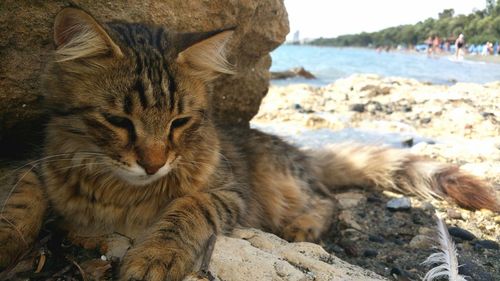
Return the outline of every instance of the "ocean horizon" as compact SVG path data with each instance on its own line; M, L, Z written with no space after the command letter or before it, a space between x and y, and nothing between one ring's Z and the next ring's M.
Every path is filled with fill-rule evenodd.
M347 77L353 74L367 73L380 75L385 77L390 76L413 78L422 82L429 82L435 84L453 84L459 82L466 82L483 84L500 80L500 64L466 60L455 60L453 54L429 57L423 53L397 51L385 52L378 52L373 49L349 47L325 47L305 45L282 45L271 53L272 61L271 71L284 71L296 67L303 67L318 78L311 80L303 78L296 78L272 81L272 85L285 85L297 83L305 83L320 86L332 83L336 80Z

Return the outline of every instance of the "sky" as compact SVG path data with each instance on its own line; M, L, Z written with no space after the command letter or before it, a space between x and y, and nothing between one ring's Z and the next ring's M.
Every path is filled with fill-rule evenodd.
M285 5L288 12L290 24L290 33L287 39L292 39L295 31L299 30L301 39L306 38L333 37L344 34L348 34L377 31L387 27L395 26L403 24L413 24L431 17L437 18L439 12L445 9L453 8L456 14L466 14L470 13L475 9L484 9L486 0L341 0L285 0Z

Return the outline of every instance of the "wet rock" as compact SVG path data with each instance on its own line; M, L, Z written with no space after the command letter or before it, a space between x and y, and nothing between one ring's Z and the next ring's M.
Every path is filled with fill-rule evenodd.
M475 242L475 247L489 249L495 250L499 250L500 248L499 244L495 241L489 240L479 240Z
M376 257L378 255L378 251L377 251L374 249L367 249L363 251L363 256L371 258L372 257Z
M385 241L385 240L382 236L378 235L369 235L368 237L369 241L379 243L384 243Z
M410 209L411 207L411 202L409 198L406 197L403 197L399 198L391 199L391 200L387 202L386 207L391 211L406 211Z
M454 237L469 241L473 240L476 238L474 234L464 229L457 227L449 227L448 230L450 235Z
M353 104L349 106L349 110L351 111L360 112L358 113L363 113L365 110L365 105L363 104L357 103L359 104Z

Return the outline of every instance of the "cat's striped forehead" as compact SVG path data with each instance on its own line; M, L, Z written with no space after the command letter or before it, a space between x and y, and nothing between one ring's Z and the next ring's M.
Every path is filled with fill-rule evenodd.
M115 39L131 62L132 62L134 77L129 77L132 81L132 86L130 90L123 98L123 111L127 114L131 114L135 106L139 106L144 110L151 107L157 107L163 109L168 109L171 113L175 110L178 114L182 113L183 107L183 103L178 95L176 97L177 83L174 76L174 71L172 63L171 52L168 48L174 48L169 43L167 37L167 33L162 27L150 26L134 23L112 23L107 26L113 31Z

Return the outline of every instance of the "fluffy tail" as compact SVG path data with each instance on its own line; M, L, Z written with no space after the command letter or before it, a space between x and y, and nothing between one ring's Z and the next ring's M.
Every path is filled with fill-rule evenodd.
M477 209L485 208L495 211L500 211L500 205L497 201L495 192L491 184L461 170L457 167L449 164L440 163L411 153L405 150L351 143L344 143L329 146L321 150L311 151L310 153L315 159L318 174L322 182L332 188L336 188L352 186L375 187L405 193L414 194L424 198L436 197L442 199L451 199L463 207Z

